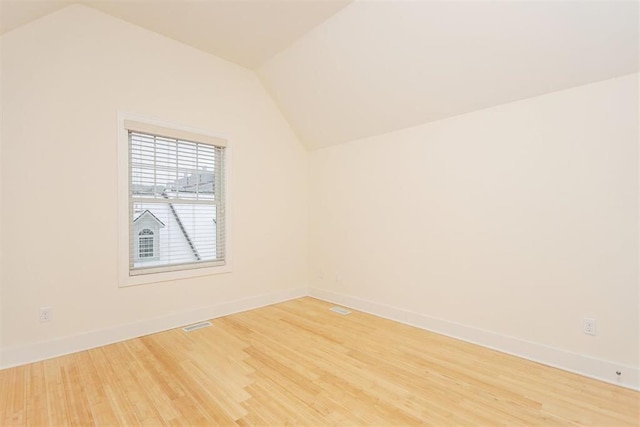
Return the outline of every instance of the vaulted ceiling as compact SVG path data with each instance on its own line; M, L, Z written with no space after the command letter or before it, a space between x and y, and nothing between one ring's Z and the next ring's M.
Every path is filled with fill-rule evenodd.
M81 0L0 0L0 34L74 3L84 4L124 20L249 68L255 68L299 38L348 4L351 0L274 0Z
M94 1L86 0L81 3L241 65L255 70L303 142L312 149L387 132L507 102L514 101L638 71L639 10L637 1L482 1L449 1L249 0ZM0 34L73 3L69 1L0 0Z
M364 1L351 4L259 68L262 79L304 142L315 148L391 131L496 105L638 71L638 2L578 1L392 1L374 2Z

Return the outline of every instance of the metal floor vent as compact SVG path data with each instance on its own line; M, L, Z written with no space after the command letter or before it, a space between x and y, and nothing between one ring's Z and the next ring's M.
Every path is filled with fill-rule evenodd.
M212 326L212 323L208 321L203 321L205 322L201 322L181 328L186 332L189 332L207 327Z
M339 314L343 315L347 315L351 313L351 311L344 308L335 306L335 307L330 308L330 310Z

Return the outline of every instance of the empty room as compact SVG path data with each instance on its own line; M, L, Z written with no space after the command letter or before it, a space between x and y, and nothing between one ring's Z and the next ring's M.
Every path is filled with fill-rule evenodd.
M240 425L245 426L553 425L640 426L639 5L638 1L217 0L0 0L0 426Z

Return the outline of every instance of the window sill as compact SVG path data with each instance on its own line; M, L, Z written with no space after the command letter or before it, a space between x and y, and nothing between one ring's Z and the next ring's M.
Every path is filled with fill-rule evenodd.
M204 276L216 275L231 272L231 266L228 264L223 266L198 268L173 271L144 274L131 276L128 271L120 276L119 281L119 287L124 287L135 286L167 281L172 281Z

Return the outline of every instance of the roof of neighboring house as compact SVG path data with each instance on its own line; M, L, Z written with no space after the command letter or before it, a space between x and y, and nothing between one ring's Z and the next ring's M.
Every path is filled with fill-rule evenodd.
M150 215L153 219L154 219L163 227L166 225L160 220L151 212L149 210L145 210L136 218L135 218L133 222L135 223L146 214Z

